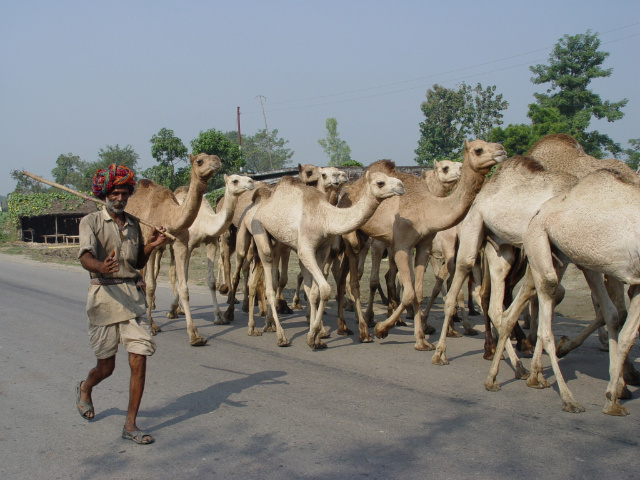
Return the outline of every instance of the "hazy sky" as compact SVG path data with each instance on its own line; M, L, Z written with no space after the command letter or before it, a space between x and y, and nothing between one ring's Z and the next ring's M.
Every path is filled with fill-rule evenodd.
M591 124L625 146L628 139L640 137L640 2L632 1L445 1L225 1L64 1L0 0L0 195L11 192L16 187L8 172L21 168L50 179L58 155L72 153L87 161L97 160L97 151L109 145L132 146L140 156L140 168L153 166L149 139L162 128L172 129L188 148L199 132L213 128L223 131L236 130L236 107L241 107L241 132L251 135L265 126L258 96L264 96L267 125L289 141L294 163L326 165L328 159L316 141L326 135L325 119L336 117L340 136L352 149L352 158L366 164L388 157L400 165L413 165L421 120L420 104L434 82L453 89L460 83L495 85L510 105L503 120L507 123L527 123L527 106L544 87L531 84L528 66L547 62L552 47L565 34L599 32L602 50L611 53L603 67L613 69L612 77L592 82L593 90L607 100L629 99L624 118L612 124Z

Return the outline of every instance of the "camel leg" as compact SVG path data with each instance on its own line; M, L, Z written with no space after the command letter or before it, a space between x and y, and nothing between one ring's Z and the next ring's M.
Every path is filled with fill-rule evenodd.
M271 311L276 328L278 346L282 347L289 346L290 342L288 341L280 323L276 309L276 295L275 291L276 279L276 273L274 272L272 251L272 247L266 231L258 221L253 220L251 225L253 237L258 254L263 266L264 272L265 290L268 304Z
M227 231L222 235L220 237L220 257L223 267L223 281L219 290L221 294L230 293L232 279L231 270L231 257L235 251L236 243L236 235L237 229L235 226L231 225ZM228 298L228 301L232 301L233 299Z
M498 340L490 369L484 384L486 389L490 391L497 391L501 389L496 381L499 370L499 365L506 346L510 344L510 335L513 328L517 322L520 314L530 299L535 293L535 287L534 282L528 268L522 285L510 306L503 314L503 321L498 330ZM514 366L516 373L516 378L523 379L529 377L520 360Z
M404 290L400 304L394 311L391 316L384 321L376 324L374 331L377 338L385 338L396 323L402 313L408 305L417 306L417 318L414 325L414 335L416 339L414 349L422 351L433 350L434 346L426 341L425 335L422 326L420 305L417 305L416 296L414 288L415 280L414 272L411 266L411 252L406 249L395 251L393 255L398 271L399 278ZM424 265L427 259L423 257L424 261L422 271L422 276L424 273Z
M449 363L446 357L446 338L451 320L456 310L456 301L463 284L474 265L484 237L484 230L482 218L477 215L472 215L468 214L463 221L461 227L461 231L460 242L456 259L456 266L449 290L445 298L445 306L444 311L445 315L439 340L434 354L431 360L432 364L437 365L446 365Z
M283 293L288 281L288 272L291 249L287 246L281 244L276 248L279 252L279 261L274 264L279 265L278 274L277 302L277 309L279 314L292 314L293 310L288 305L284 297Z
M628 415L629 413L627 409L619 404L619 399L624 386L624 382L622 378L623 366L627 358L629 351L635 342L640 324L640 285L631 285L629 288L629 295L631 299L630 307L624 325L618 335L616 350L616 355L611 359L610 368L610 380L605 393L606 399L606 403L603 412L610 415ZM611 354L611 343L610 345L610 356Z
M247 295L249 303L248 314L248 325L247 336L261 336L262 334L256 327L254 310L257 287L259 280L264 273L262 264L257 257L255 260L250 270L247 283L248 285L248 291Z
M214 318L214 324L219 325L225 325L230 322L224 319L218 303L216 291L216 278L214 270L214 266L218 247L217 242L215 240L206 244L207 266L207 283L212 299Z
M229 290L227 302L228 306L224 314L224 318L228 321L234 320L235 300L241 272L244 266L245 260L249 252L251 246L252 238L250 233L242 223L235 233L235 242L233 246L236 254L236 263L232 280L230 274L230 259L226 258L225 249L221 247L221 257L223 257L225 268L225 277L229 272ZM245 275L245 281L248 281L248 276Z
M296 287L294 296L292 301L292 305L291 308L296 310L300 310L303 308L300 304L300 291L303 281L303 276L301 272L299 272L296 279Z
M151 254L146 266L143 271L143 277L146 284L146 299L147 317L152 335L155 335L162 330L154 321L152 315L152 309L155 308L155 295L157 284L157 275L155 270L157 266L156 262L158 249L154 249Z
M355 313L357 318L359 331L359 341L362 343L371 343L373 340L368 331L368 327L363 315L362 310L360 296L360 281L358 275L358 256L361 246L355 232L343 236L345 243L345 248L337 297L338 303L338 325L340 329L341 322L344 323L344 316L343 312L344 306L344 293L346 289L346 280L348 275L351 292L354 297L355 303Z
M386 247L382 242L377 241L372 242L371 253L371 266L369 282L369 299L364 317L369 327L375 325L373 306L376 292L380 286L380 282L379 275L382 256Z
M321 341L323 333L322 316L325 305L330 298L331 288L325 277L324 272L320 269L319 264L325 264L329 252L327 248L320 249L316 252L311 246L299 246L298 251L298 255L301 263L304 267L303 271L305 288L311 295L309 299L309 305L311 306L310 325L310 330L307 336L307 344L314 349L321 349L326 348L326 344Z
M178 239L174 242L173 247L176 263L176 273L179 299L184 310L190 344L192 346L202 346L206 344L207 340L200 336L193 322L190 310L188 284L188 270L189 254L187 245Z

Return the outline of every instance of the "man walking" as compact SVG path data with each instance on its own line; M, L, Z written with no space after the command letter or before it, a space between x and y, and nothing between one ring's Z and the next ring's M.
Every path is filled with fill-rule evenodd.
M153 232L145 245L138 221L125 214L125 207L135 185L134 174L130 169L122 166L111 165L106 169L97 170L93 178L92 194L106 202L106 208L82 218L79 229L80 243L79 258L82 266L90 272L90 283L86 308L89 321L88 332L97 363L89 372L85 380L78 382L76 386L76 403L79 414L89 421L95 414L92 398L93 388L112 374L115 367L115 357L120 342L128 353L131 372L127 413L121 437L140 444L150 444L155 440L151 435L143 433L135 423L145 384L146 360L156 349L146 318L144 286L137 271L145 266L151 252L165 241L164 228Z

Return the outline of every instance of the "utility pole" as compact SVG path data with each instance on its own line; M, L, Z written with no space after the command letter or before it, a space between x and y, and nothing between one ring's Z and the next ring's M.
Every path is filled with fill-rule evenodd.
M268 149L269 155L269 159L270 169L273 170L272 155L270 141L270 137L268 128L267 123L266 116L263 103L263 100L267 100L265 99L267 98L261 95L258 95L257 98L259 98L261 104L265 127L267 138Z
M237 110L237 126L238 144L240 151L241 149L241 135L240 116L240 108L238 105Z

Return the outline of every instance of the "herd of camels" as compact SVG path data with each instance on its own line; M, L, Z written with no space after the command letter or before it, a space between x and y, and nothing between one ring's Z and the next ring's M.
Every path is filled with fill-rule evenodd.
M421 177L396 171L394 163L386 159L374 162L350 185L345 173L334 167L299 166L299 174L270 185L239 175L225 175L225 193L215 210L203 198L208 180L220 169L221 161L216 155L190 155L191 171L190 185L174 191L141 179L126 211L164 227L177 238L170 246L174 298L167 316L185 315L190 345L201 346L207 342L198 332L191 317L187 284L189 261L193 250L204 243L208 260L208 282L214 309L214 324L226 324L233 319L240 274L244 273L244 307L249 316L248 335L258 336L253 310L256 302L265 319L264 331L276 332L278 346L290 345L278 316L290 310L283 295L291 250L297 252L301 273L298 283L306 294L309 329L305 340L312 349L326 348L323 312L332 290L327 280L329 273L335 276L338 334L352 334L344 319L345 304L351 299L357 320L360 343L387 337L405 310L414 322L415 350L433 351L432 364L447 365L446 338L460 336L451 323L455 314L461 315L465 334L478 335L467 318L462 289L466 282L470 307L472 297L485 319L485 359L493 360L484 387L492 392L501 389L495 379L505 349L517 377L535 389L549 386L542 373L542 350L548 353L565 412L584 412L564 381L558 360L599 328L602 349L609 351L610 379L606 389L604 414L626 415L630 412L618 401L631 396L626 384L640 385L640 374L627 357L639 331L640 309L640 177L624 163L614 159L600 160L590 157L572 137L561 133L543 136L525 155L508 158L502 145L478 140L463 143L463 162L441 161ZM562 277L570 262L582 271L592 294L595 320L576 337L555 343L552 328L553 307L563 298ZM148 317L154 334L160 331L151 314L155 306L156 281L164 246L153 253L145 271ZM436 345L426 340L436 330L426 322L434 300L441 292L444 296L444 322ZM371 251L371 271L367 309L363 314L360 287L364 258ZM426 309L422 310L424 274L430 260L437 280ZM388 306L386 320L374 322L372 304L377 291ZM386 250L389 261L386 296L380 286L380 262ZM224 281L217 288L214 267L219 248ZM533 353L530 372L525 369L516 351ZM216 292L228 293L227 312L220 311ZM531 328L527 338L518 321L523 311ZM231 255L237 254L236 271L231 275ZM519 338L515 349L511 338Z

